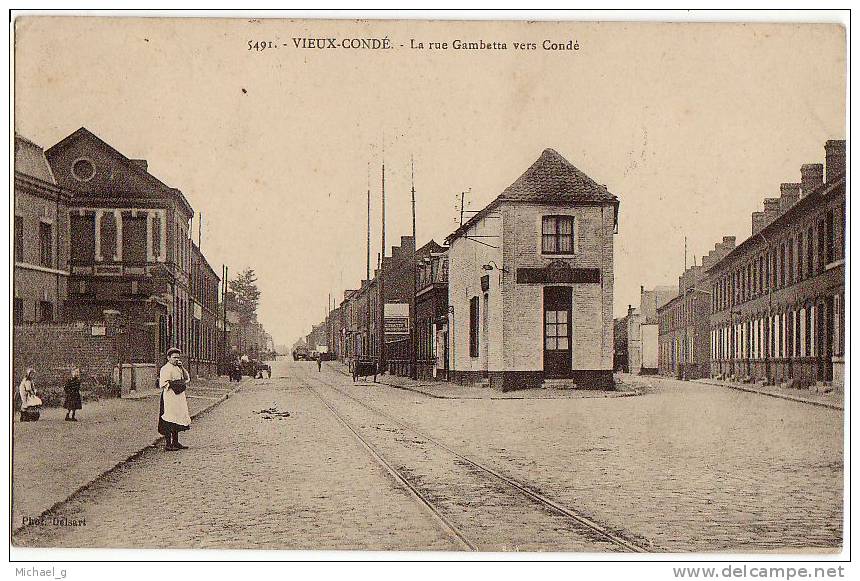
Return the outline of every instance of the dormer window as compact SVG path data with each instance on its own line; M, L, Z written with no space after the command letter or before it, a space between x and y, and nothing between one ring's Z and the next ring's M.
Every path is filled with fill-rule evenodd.
M547 254L574 254L574 216L544 216L542 223L542 253Z

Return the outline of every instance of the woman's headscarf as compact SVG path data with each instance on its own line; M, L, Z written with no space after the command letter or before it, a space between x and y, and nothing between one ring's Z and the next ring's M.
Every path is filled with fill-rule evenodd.
M27 382L30 378L30 377L35 371L32 367L28 367L25 372L24 376L21 382L20 386L24 386L25 382Z

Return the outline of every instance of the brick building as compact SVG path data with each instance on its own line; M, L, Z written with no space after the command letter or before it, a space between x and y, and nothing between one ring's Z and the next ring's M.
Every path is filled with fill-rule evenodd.
M191 338L187 354L189 370L194 374L204 376L217 375L218 344L219 296L220 278L209 264L197 245L192 242L190 289L190 297L192 318L190 331Z
M632 305L628 305L628 313L623 317L614 319L613 324L613 339L614 343L613 368L615 372L629 373L630 369L629 364L629 351L628 332L630 316L634 310Z
M69 193L59 187L42 148L25 138L15 134L14 203L14 265L13 324L60 321L63 317L68 282L69 234L67 227Z
M640 303L638 308L629 311L627 319L628 323L627 335L628 339L628 364L630 373L639 374L657 374L659 366L659 346L658 309L677 296L677 288L670 286L657 286L651 290L646 290L644 286L640 286Z
M488 382L491 387L503 390L535 387L560 381L584 388L607 387L613 385L613 243L618 221L619 199L552 150L547 148L529 169L487 206L447 238L449 246L449 334L450 376L455 382Z
M752 214L752 235L710 269L711 291L711 373L715 376L781 383L797 380L802 384L831 380L839 386L844 382L845 292L845 224L846 214L845 141L830 140L825 145L825 164L808 164L801 166L801 183L782 183L780 197L764 199L764 211Z
M415 308L417 378L422 379L447 379L448 359L448 257L446 248L432 240L417 250L417 274Z
M708 270L735 248L735 237L726 236L703 258L700 265L694 265L686 270L679 278L677 297L657 309L659 325L659 374L688 379L710 377L710 330L711 286Z
M176 346L189 355L194 350L198 370L202 373L214 372L214 363L209 366L214 341L210 326L214 294L217 298L217 277L190 240L189 232L193 211L181 191L166 185L150 173L145 160L128 158L87 130L81 128L47 150L45 154L58 185L71 192L69 215L70 249L68 295L65 318L71 320L97 320L104 310L117 310L128 322L129 362L137 364L159 364L170 346ZM207 316L204 323L203 308L204 302Z
M415 242L412 236L401 236L399 246L392 246L391 256L385 256L382 261L385 302L384 310L385 324L386 360L387 370L396 375L411 376L412 364L412 344L410 327L414 322L413 301L415 285L416 261Z

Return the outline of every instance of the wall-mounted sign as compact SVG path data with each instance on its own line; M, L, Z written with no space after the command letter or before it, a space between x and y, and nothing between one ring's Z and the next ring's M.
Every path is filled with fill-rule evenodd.
M409 335L409 303L386 303L384 308L385 320L384 331L386 335Z
M566 265L552 264L544 268L518 268L516 272L516 283L600 283L600 270L596 268L572 268Z
M385 317L385 335L409 335L409 321L408 317Z
M106 327L102 325L93 325L91 328L91 335L94 336L105 336L106 334Z

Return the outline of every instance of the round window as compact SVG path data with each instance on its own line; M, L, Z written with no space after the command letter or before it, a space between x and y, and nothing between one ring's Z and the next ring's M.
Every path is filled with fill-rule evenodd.
M72 166L72 173L75 178L80 181L89 181L95 176L95 168L93 163L87 159L77 159Z

